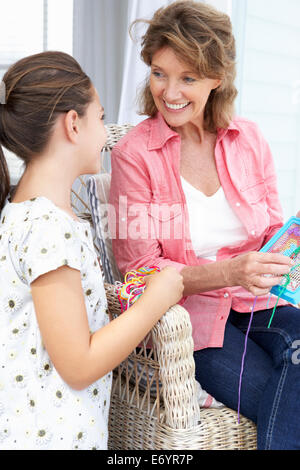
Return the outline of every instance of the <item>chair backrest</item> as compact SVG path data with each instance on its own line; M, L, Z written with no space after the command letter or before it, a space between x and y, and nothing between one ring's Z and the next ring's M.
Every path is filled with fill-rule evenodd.
M89 199L93 223L96 239L96 243L99 248L99 252L104 276L106 282L113 284L117 281L122 281L122 276L117 266L112 249L112 244L108 221L108 206L111 176L112 175L106 173L95 175L90 177L87 182L87 191Z
M96 239L96 244L99 248L99 252L104 276L106 282L113 284L117 281L122 282L123 278L118 268L113 254L111 237L108 224L108 206L111 175L108 173L103 173L89 177L87 183L87 191ZM133 126L129 124L120 125L114 124L106 124L107 140L104 150L102 151L110 153L115 144L125 135L131 130Z
M97 175L91 176L86 175L78 178L75 182L72 189L72 206L78 216L91 222L94 236L94 245L100 259L102 271L106 282L111 284L123 280L115 261L112 250L112 245L108 227L108 204L110 184L110 173L102 173ZM107 141L103 153L107 152L110 153L113 147L133 126L129 124L121 125L110 124L105 126L107 133Z

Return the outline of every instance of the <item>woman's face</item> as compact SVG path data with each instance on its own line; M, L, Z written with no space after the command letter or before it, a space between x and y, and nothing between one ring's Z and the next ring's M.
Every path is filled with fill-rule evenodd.
M203 121L205 107L211 91L220 85L221 80L205 78L201 79L193 69L187 64L179 60L171 47L164 47L156 52L153 56L151 66L150 89L156 106L170 126L175 128L190 123L197 125L202 125Z

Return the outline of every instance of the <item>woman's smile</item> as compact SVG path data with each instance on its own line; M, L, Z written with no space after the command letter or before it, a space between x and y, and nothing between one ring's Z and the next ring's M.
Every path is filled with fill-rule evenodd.
M180 103L169 103L165 100L163 100L164 104L168 111L173 112L181 112L185 110L191 103L190 102Z

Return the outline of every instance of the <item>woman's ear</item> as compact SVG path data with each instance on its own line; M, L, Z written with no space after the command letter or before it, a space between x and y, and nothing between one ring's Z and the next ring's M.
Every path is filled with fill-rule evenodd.
M66 134L68 138L72 143L76 143L78 139L79 135L79 118L78 113L74 110L70 110L66 115L64 119L64 125Z
M216 89L220 87L222 83L222 80L220 79L216 79L215 81L214 79L214 84L213 89Z

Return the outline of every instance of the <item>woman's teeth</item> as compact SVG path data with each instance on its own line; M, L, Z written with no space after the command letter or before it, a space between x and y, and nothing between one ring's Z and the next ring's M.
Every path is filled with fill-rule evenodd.
M169 109L177 110L182 109L189 105L190 103L191 102L187 102L182 104L171 104L165 101L164 101L166 105Z

